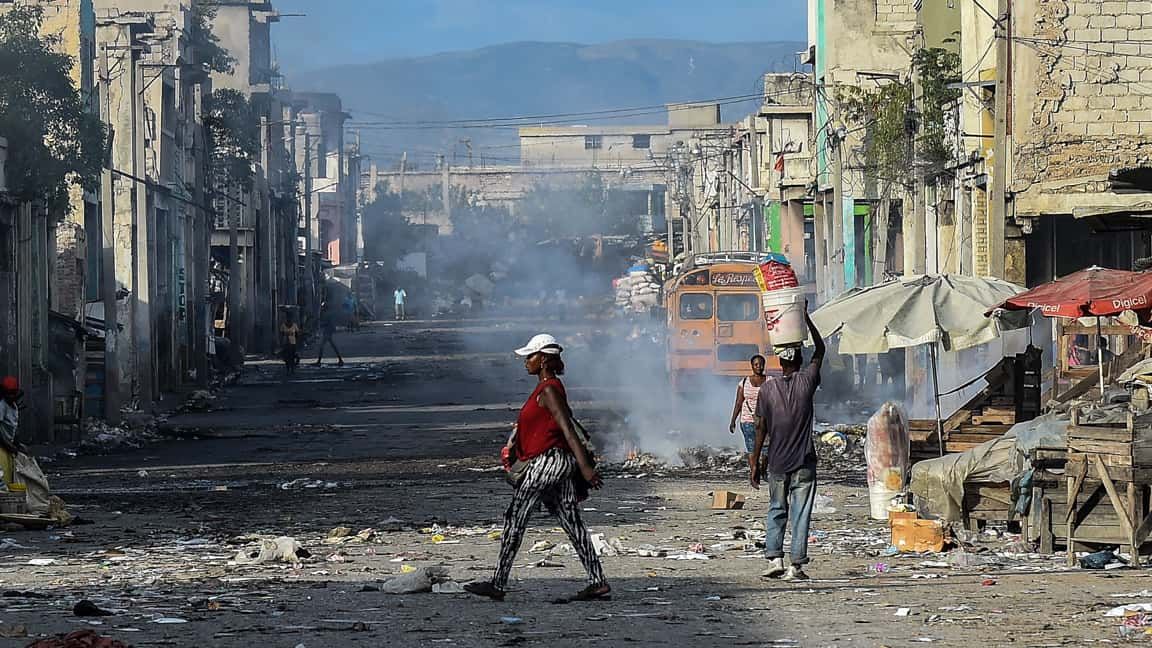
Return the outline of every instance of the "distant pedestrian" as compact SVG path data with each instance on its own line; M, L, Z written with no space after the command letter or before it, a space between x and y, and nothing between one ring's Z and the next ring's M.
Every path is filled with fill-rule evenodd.
M7 376L0 380L0 445L14 452L18 450L17 438L19 423L19 411L22 407L21 401L24 393L20 387L18 379L12 376Z
M356 332L359 328L359 313L358 300L355 293L349 292L346 296L343 304L343 308L349 332Z
M395 318L397 320L402 320L406 319L406 304L407 294L403 287L397 287L394 292Z
M562 349L553 336L542 333L514 352L525 359L526 372L539 378L537 385L520 412L512 450L516 462L526 463L512 500L505 513L499 560L491 581L469 583L464 587L469 593L497 600L503 600L508 579L531 516L541 501L558 518L587 573L589 584L571 599L575 601L590 600L606 597L612 591L604 576L601 563L580 513L578 489L600 488L602 481L575 427L564 387L559 378L564 372Z
M766 360L764 356L758 354L750 358L751 374L743 379L737 386L736 398L730 423L730 433L735 433L738 423L742 434L747 454L751 454L754 450L756 435L756 429L755 416L760 387L765 383L766 377Z
M19 411L23 407L21 402L24 394L16 377L8 376L0 380L0 490L7 484L12 484L16 477L16 459L25 449L18 440L19 422Z
M326 345L330 345L337 356L339 366L345 365L341 354L333 339L336 332L336 321L335 314L330 304L326 302L321 307L321 311L319 321L319 329L321 336L318 349L318 357L315 363L316 367L321 365L324 351Z
M301 333L301 329L295 321L295 317L293 313L289 311L285 317L285 322L280 326L281 346L281 355L286 367L286 372L292 374L299 362L298 339Z
M754 450L749 460L752 487L758 490L761 478L761 464L756 460L768 440L766 471L769 483L770 505L766 521L765 555L769 562L765 577L784 576L787 580L808 578L802 569L809 561L807 549L811 516L816 494L816 470L817 458L812 438L814 412L813 398L820 381L820 371L826 350L824 342L808 314L806 320L815 348L810 365L803 366L802 347L781 347L777 352L783 375L764 382L760 389L756 412L757 432ZM790 565L785 569L783 559L783 541L789 518L791 523Z

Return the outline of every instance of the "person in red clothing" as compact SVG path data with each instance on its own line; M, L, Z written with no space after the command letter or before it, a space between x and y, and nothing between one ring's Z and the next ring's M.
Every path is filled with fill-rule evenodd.
M508 579L531 514L541 501L559 519L588 574L588 585L570 600L589 600L607 597L611 590L605 579L600 561L593 546L589 532L581 518L575 480L582 479L590 488L600 488L602 480L575 429L564 386L558 378L564 371L562 348L552 335L543 334L533 337L526 346L516 350L516 354L524 358L527 372L538 377L537 385L520 412L514 442L514 454L519 461L530 462L505 513L499 560L491 580L469 583L464 588L472 594L503 601Z

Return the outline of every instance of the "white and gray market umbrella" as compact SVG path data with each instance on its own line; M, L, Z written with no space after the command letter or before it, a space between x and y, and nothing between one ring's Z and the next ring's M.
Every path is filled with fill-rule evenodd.
M948 351L961 350L989 342L999 336L1000 330L1020 328L1027 325L1027 316L1011 319L986 317L985 312L1021 292L1021 287L999 279L948 275L920 275L900 278L867 288L853 290L824 305L810 316L824 338L840 333L840 352L847 354L885 353L891 349L929 344L940 451L943 456L943 435L937 364L937 345Z
M1018 328L1027 323L1023 321L1009 323L1002 319L984 317L985 311L1019 293L1023 288L1002 280L954 275L924 275L900 278L870 287L851 291L822 306L810 316L824 337L840 332L840 352L850 354L884 353L891 349L939 343L946 351L960 350L984 344L998 337L1000 328Z

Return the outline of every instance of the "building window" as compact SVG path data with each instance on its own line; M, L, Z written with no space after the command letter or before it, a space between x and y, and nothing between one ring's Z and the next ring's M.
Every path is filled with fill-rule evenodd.
M632 149L649 149L651 144L651 135L634 135L632 139Z
M598 135L590 135L585 137L584 146L585 150L603 149L603 145L602 136Z

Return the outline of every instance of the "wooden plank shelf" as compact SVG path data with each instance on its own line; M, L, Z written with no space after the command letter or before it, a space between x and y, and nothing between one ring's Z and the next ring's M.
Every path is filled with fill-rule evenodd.
M1140 560L1140 549L1148 539L1152 526L1152 506L1148 476L1152 473L1152 421L1138 421L1130 410L1123 422L1095 423L1083 420L1080 410L1073 409L1067 433L1066 493L1064 512L1069 549L1068 558L1070 566L1075 560L1074 548L1078 542L1119 544L1130 552L1136 565Z

